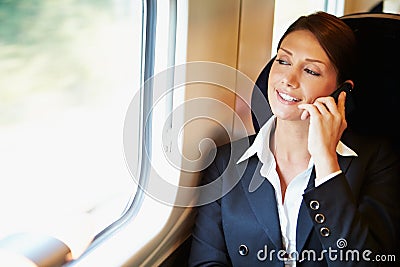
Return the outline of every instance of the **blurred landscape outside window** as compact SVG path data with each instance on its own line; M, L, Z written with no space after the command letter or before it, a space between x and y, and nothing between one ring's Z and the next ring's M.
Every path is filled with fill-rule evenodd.
M131 100L140 87L142 30L142 2L138 0L26 0L14 1L0 0L0 211L2 215L0 222L0 240L13 232L34 231L46 232L71 231L72 235L94 235L119 218L137 187L126 166L123 150L123 128L126 111Z

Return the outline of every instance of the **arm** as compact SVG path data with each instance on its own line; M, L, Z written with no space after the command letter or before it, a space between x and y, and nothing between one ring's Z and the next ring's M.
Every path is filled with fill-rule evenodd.
M365 264L368 259L374 260L376 255L394 255L398 249L397 241L399 228L399 189L400 170L398 158L391 152L391 148L386 144L377 145L364 142L364 148L360 149L359 158L355 158L350 165L349 169L323 184L305 192L304 199L315 228L324 249L338 249L337 242L341 238L346 240L347 244L343 249L343 253L347 250L358 251L360 260ZM337 260L328 262L330 266L345 266L346 262ZM314 217L318 214L323 214L326 220L322 223L316 222ZM319 209L312 209L309 204L313 200L317 200L319 204ZM320 232L321 227L329 228L329 236L322 236ZM371 262L371 266L380 266L378 262ZM346 264L359 264L359 262L350 261ZM352 259L352 254L348 252L348 259ZM394 264L389 262L385 264Z
M351 147L357 143L356 151L359 156L353 159L351 164L342 169L342 173L317 187L306 191L304 195L304 200L308 209L321 243L325 249L338 249L336 241L343 237L348 244L343 250L357 250L361 259L363 251L370 250L373 254L367 256L372 259L377 254L394 254L397 249L397 242L399 227L399 214L398 207L400 191L398 193L400 174L399 159L393 152L388 142L365 140L360 142L356 139L350 143ZM305 110L303 119L310 119L309 134L309 150L314 159L317 179L340 170L339 164L335 149L339 139L347 125L344 108L345 94L341 93L337 106L330 97L322 97L316 100L314 104L309 104L299 107ZM315 222L316 214L323 214L326 220L322 223ZM318 233L323 226L329 229L329 235L325 237ZM320 205L319 209L312 209L309 204L313 200L317 200ZM343 261L330 261L331 266L343 266ZM380 263L371 261L371 265ZM347 262L351 265L355 262Z
M221 208L221 203L219 199L215 201L199 207L195 225L193 232L191 250L189 260L189 266L231 266L225 243L225 239L222 227ZM203 180L205 184L219 177L221 173L216 166L214 161L202 174Z

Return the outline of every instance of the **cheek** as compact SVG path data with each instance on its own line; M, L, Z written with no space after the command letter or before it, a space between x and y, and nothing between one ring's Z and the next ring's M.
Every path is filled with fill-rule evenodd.
M321 81L322 82L317 82L313 81L308 83L303 84L303 88L305 88L304 93L306 97L308 103L313 103L316 99L320 97L324 97L330 95L335 89L335 83L332 84Z
M267 94L268 100L270 101L273 94L275 94L275 92L276 82L271 79L271 76L268 81Z
M279 71L279 68L275 67L275 64L273 64L270 71L268 79L268 91L274 90L274 89L281 80L282 78L282 71Z
M282 69L281 71L278 65L274 62L272 66L271 67L269 74L269 78L268 79L269 83L273 83L274 82L282 76Z
M314 83L312 89L309 91L311 92L317 97L323 96L327 96L331 94L336 88L336 84L335 80L331 81L328 81L330 80L315 84Z

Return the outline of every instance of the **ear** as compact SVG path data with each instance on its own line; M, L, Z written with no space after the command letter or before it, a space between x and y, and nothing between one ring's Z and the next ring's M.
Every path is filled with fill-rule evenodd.
M354 85L355 85L353 81L351 80L347 80L343 83L347 83L351 84L352 89L354 89Z

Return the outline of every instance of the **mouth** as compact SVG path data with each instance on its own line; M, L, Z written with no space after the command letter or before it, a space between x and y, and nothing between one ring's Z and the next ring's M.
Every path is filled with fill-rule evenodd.
M302 99L295 98L287 94L281 92L277 92L280 97L281 98L285 101L290 102L300 102L301 100Z

